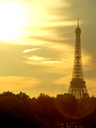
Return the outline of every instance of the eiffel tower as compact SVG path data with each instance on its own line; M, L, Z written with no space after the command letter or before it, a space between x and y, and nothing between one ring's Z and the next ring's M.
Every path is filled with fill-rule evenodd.
M79 26L79 19L78 17L77 27L75 31L76 36L75 49L74 65L73 68L72 81L71 79L70 86L68 92L70 94L74 95L76 98L77 99L83 98L85 96L89 96L86 86L86 81L85 83L83 72L82 63L81 48L81 42L80 38L81 30Z

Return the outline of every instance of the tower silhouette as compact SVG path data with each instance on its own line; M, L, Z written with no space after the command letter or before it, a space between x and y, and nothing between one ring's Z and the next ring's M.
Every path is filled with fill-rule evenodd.
M78 17L77 27L75 31L76 36L75 49L74 65L73 68L72 81L71 79L70 86L68 92L70 94L74 95L76 98L77 99L83 98L85 96L89 96L86 86L86 81L85 83L83 72L82 63L81 48L81 42L80 38L81 30L79 27L79 19Z

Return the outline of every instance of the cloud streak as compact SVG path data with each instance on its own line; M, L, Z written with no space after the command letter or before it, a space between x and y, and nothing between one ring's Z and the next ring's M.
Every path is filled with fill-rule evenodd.
M60 63L66 61L66 59L64 59L60 61L56 60L52 60L52 58L46 58L34 55L29 57L26 56L22 56L25 58L31 61L38 61L44 63Z
M2 91L6 91L21 90L27 88L29 88L40 85L41 81L38 79L30 77L26 77L12 76L3 76L5 77L0 77L0 84L1 82L0 87Z
M42 48L31 48L33 49L29 49L23 50L23 53L25 53L33 51L40 50Z

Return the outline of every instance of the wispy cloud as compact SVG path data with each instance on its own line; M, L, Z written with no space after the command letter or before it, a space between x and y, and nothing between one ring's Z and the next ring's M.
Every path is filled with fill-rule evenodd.
M35 56L31 56L29 57L23 56L28 60L24 61L23 62L29 65L35 65L43 67L42 71L48 73L52 73L61 74L59 73L64 74L66 74L64 73L69 72L72 67L73 66L69 64L72 63L71 61L69 62L70 61L64 58L61 59L47 58L37 56L33 55Z
M46 58L34 55L29 57L25 56L22 56L25 58L31 61L38 61L44 63L61 63L62 61L61 59L61 61L56 60L52 60L52 58ZM65 60L63 60L63 61L67 61Z
M32 0L17 0L18 1L22 1L31 2L31 3L39 6L42 5L40 6L44 8L45 7L55 7L53 8L58 7L60 8L61 7L70 7L70 2L69 4L66 0L62 1L64 0L55 0L55 3L54 0L38 0L40 1ZM15 1L17 1L15 0L13 0Z
M34 55L29 57L23 56L24 57L29 60L34 61L43 61L45 58Z
M45 36L32 36L34 35L30 36L30 39L39 40L50 42L52 43L53 42L57 43L55 42L60 43L62 43L66 40L68 40L68 38L62 38L64 39L60 38L62 39L58 38L54 37L56 38L54 38L50 36L51 37Z
M40 50L42 48L31 48L33 49L29 49L23 50L23 53L25 53L33 51Z

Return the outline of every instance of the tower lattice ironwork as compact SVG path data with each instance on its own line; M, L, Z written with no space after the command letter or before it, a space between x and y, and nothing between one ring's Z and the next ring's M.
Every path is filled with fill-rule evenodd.
M72 79L70 83L70 87L69 88L68 93L74 95L76 98L77 99L83 98L85 94L86 95L88 96L89 95L86 87L86 81L85 83L83 72L82 63L81 48L81 42L80 38L81 30L79 26L79 19L78 17L77 27L75 31L76 36L75 49L75 54L74 63L73 70Z

